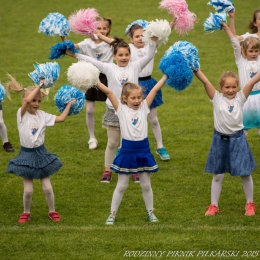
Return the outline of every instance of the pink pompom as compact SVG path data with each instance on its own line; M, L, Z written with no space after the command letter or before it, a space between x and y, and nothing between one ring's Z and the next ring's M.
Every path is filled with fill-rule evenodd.
M178 34L182 34L182 35L186 34L191 30L194 28L194 24L196 20L196 15L187 10L187 11L183 13L176 17L174 28Z
M174 28L178 34L186 34L191 30L194 28L194 24L196 20L196 15L188 10L188 5L185 0L162 0L159 5L160 8L165 9L167 10L169 14L175 17Z
M68 19L70 27L73 32L77 34L89 35L93 35L94 34L96 29L99 25L99 22L96 20L98 16L98 14L96 10L92 8L87 8L89 9L81 9L78 11L71 14Z
M188 6L185 0L162 0L160 3L160 8L165 9L171 14L171 15L176 16L188 10Z

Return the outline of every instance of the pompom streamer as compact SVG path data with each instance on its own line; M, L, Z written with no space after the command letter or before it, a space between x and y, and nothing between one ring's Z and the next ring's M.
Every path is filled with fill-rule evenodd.
M139 19L134 21L130 24L129 24L125 30L125 32L126 36L129 32L129 31L133 25L137 24L145 29L149 23L145 20Z
M83 61L78 61L80 62L74 63L68 68L67 75L68 80L72 86L84 92L90 88L96 86L99 81L99 76L100 72L99 69L90 63Z
M65 109L68 103L72 100L76 101L75 102L71 107L68 116L79 114L82 110L84 106L85 102L85 95L79 90L68 85L64 85L59 89L54 98L56 106L61 114Z
M35 69L34 71L28 74L32 81L38 85L40 85L40 81L43 79L44 79L44 83L42 87L45 88L49 88L54 86L56 82L59 77L60 73L60 67L58 63L56 62L49 62L41 64L36 64L34 65Z
M6 92L4 87L1 83L0 81L0 103L4 100L6 93Z
M39 33L43 33L47 35L48 36L61 36L63 37L68 36L71 30L69 24L68 20L62 14L58 13L49 13L48 16L41 21L38 31Z
M95 19L99 16L97 12L94 8L89 8L87 9L81 9L78 11L71 14L68 19L72 31L76 34L84 35L88 35L90 36L94 35L96 29L99 25L99 22Z
M224 12L228 12L226 13L233 12L235 10L233 1L231 0L212 0L207 4L213 6L215 10L219 13Z
M183 35L187 34L190 30L194 29L194 25L196 21L197 17L195 13L190 12L188 9L188 5L185 0L162 0L159 4L159 8L166 9L171 16L175 17L175 23L174 28L178 34Z
M196 47L190 43L186 41L178 41L166 51L164 55L159 64L159 68L168 78L166 82L169 86L173 88L177 91L181 91L185 89L189 86L192 81L193 77L193 71L199 69L200 67L198 55L198 51Z
M158 37L157 44L159 46L168 42L168 38L171 33L171 29L168 21L156 19L155 21L150 21L143 33L143 42L147 44L149 44L153 43L151 37Z
M222 22L227 22L226 17L227 19L227 15L226 12L221 12L223 13L214 13L216 14L210 13L210 16L204 22L204 30L207 32L214 32L216 30L222 30Z
M66 52L67 48L68 49L74 54L79 52L75 47L74 43L71 41L67 40L63 42L59 42L54 46L50 47L50 54L49 59L52 59L50 60L61 58L65 56Z

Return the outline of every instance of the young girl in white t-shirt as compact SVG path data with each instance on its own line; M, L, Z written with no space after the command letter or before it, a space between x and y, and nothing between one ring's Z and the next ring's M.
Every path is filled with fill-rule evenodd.
M211 203L205 215L210 216L214 215L219 212L218 203L221 191L224 175L227 171L232 176L240 176L241 178L246 198L245 215L250 216L255 214L255 205L253 201L253 188L252 171L257 167L243 130L243 106L255 84L260 81L260 72L253 77L244 87L242 90L238 91L239 86L238 82L238 78L235 73L228 71L222 74L219 81L219 88L221 93L218 92L202 72L203 71L199 70L194 72L198 79L202 82L207 93L214 107L213 113L214 117L214 131L213 138L205 169L205 171L213 174L213 178L211 188Z
M97 87L105 93L113 106L119 119L120 128L122 137L122 146L119 155L114 160L111 169L118 173L118 182L113 194L110 213L106 221L106 224L114 224L117 212L125 191L128 185L130 175L134 173L139 173L140 183L146 208L147 217L150 222L157 222L158 220L153 212L153 193L150 182L151 173L158 171L158 167L150 150L149 144L147 136L148 134L147 117L150 111L149 108L157 93L163 86L168 77L164 75L149 93L145 99L143 97L143 91L140 85L129 82L124 83L121 95L120 101L110 88L106 88L102 83L98 83Z
M39 109L44 95L41 91L41 86L30 86L23 89L19 83L14 79L10 75L11 81L6 83L8 87L7 91L9 94L10 89L19 92L23 91L23 102L17 113L17 122L20 140L21 148L18 156L10 160L6 172L8 173L12 173L23 178L24 188L23 200L24 210L20 215L18 222L23 223L27 222L31 216L30 209L32 200L33 186L33 179L40 179L42 187L49 209L49 213L48 215L51 220L56 222L61 220L60 215L55 210L54 195L50 179L51 175L58 171L62 164L58 157L54 154L47 151L44 145L45 133L46 126L53 126L55 123L64 122L74 101L70 101L60 116L51 115Z

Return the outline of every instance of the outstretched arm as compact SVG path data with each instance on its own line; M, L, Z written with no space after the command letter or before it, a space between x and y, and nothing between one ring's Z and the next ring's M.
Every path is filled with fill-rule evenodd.
M222 22L222 27L223 29L226 33L230 40L231 39L235 37L235 33L234 35L233 33L226 23Z
M204 84L204 87L210 99L212 100L214 96L215 92L216 91L214 87L209 81L202 71L200 70L196 70L198 71L194 71L194 73L199 80Z
M67 105L63 112L58 116L57 115L55 121L56 123L63 122L64 122L69 113L71 107L74 102L72 101L70 101Z
M227 13L229 14L230 21L229 25L230 29L234 36L235 34L236 36L235 21L235 11Z
M110 38L106 36L101 34L102 33L97 33L96 36L101 40L107 43L107 44L111 44L109 43L113 42L113 39Z
M254 77L250 79L250 80L245 86L242 91L243 91L246 98L248 97L253 88L256 83L260 81L260 72L258 72Z
M108 97L112 104L116 111L118 107L118 102L119 102L114 94L111 90L112 89L110 89L103 84L104 83L99 82L97 85L98 89L99 89Z
M151 90L148 95L147 94L146 101L149 108L152 103L157 93L164 85L166 80L167 80L167 76L165 75L163 75L163 76Z

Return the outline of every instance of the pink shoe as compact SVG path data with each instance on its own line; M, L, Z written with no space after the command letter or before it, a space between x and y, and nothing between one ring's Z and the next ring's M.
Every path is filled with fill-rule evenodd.
M101 181L103 183L110 183L110 182L112 179L111 174L112 176L112 172L108 171L106 171L102 174Z
M205 216L212 216L219 212L219 208L214 204L211 204L208 208L207 213L206 211Z
M252 202L248 202L245 207L246 212L245 213L246 216L251 216L255 215L256 207L254 203Z
M30 221L30 213L22 213L21 212L20 217L18 221L20 223L26 223L29 219Z
M132 179L134 183L140 183L139 174L140 173L135 173L133 174L132 175Z
M49 215L48 215L51 220L55 222L59 222L61 219L60 215L56 212L49 212Z

